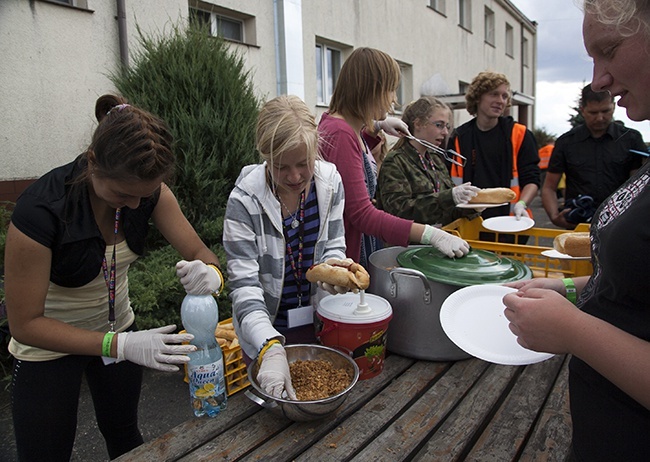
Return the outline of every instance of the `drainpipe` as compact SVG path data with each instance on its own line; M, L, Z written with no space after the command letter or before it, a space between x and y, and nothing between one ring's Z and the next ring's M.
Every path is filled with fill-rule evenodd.
M120 59L123 67L127 68L129 67L128 44L126 24L126 13L125 0L116 0L117 9L118 32L120 55Z

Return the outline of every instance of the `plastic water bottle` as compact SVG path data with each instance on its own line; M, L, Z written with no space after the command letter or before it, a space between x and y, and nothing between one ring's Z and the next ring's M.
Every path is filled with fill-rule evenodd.
M214 334L218 323L218 307L216 301L212 295L193 295L187 294L184 299L181 308L181 317L183 325L186 331L194 335L194 339L190 343L197 347L197 351L188 354L190 361L187 365L191 403L194 413L198 417L205 415L213 417L226 407L227 396L225 384L223 354Z

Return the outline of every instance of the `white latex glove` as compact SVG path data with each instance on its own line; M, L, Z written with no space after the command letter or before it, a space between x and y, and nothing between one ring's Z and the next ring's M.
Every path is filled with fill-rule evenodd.
M423 244L433 246L444 254L451 258L464 256L469 252L470 248L469 244L464 240L451 234L429 225L425 225L425 230L422 235L421 242Z
M189 342L195 337L191 334L169 334L177 328L174 324L162 327L143 331L129 332L122 332L117 334L117 361L127 360L140 365L163 371L178 371L179 367L169 364L186 364L190 359L186 354L197 350L194 345L181 345L182 342Z
M317 282L318 287L324 290L333 295L346 293L351 290L348 287L332 285L321 281ZM349 258L341 259L334 258L330 258L325 261L325 263L338 266L349 267L353 262L353 260ZM358 288L352 291L358 294Z
M455 204L466 204L474 197L478 194L479 188L471 185L471 182L467 182L452 188L452 196Z
M181 260L176 265L176 273L185 289L188 294L199 295L206 295L218 292L221 286L221 278L215 269L198 260L189 261Z
M317 284L319 288L333 295L339 294L343 294L347 293L350 289L346 287L333 285L320 281L318 281ZM359 291L357 290L356 289L355 293Z
M513 211L516 218L516 220L520 220L522 216L528 216L527 212L526 211L527 207L525 202L522 199L515 204Z
M291 382L290 372L285 350L280 344L274 344L263 354L262 362L257 377L258 382L262 388L270 395L277 398L287 398L282 396L283 392L286 391L287 395L290 400L297 400L296 395Z
M375 129L382 129L388 134L397 137L401 137L405 135L411 135L408 128L408 125L399 118L389 116L383 120L375 121Z

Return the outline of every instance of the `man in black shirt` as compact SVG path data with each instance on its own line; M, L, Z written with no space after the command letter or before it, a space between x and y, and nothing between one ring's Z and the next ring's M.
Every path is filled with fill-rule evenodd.
M609 92L594 92L589 84L583 88L580 103L580 110L585 122L564 134L556 141L542 189L542 203L549 217L556 226L567 229L573 229L579 222L588 222L596 208L614 191L619 187L641 166L642 156L629 151L632 150L646 152L647 150L640 133L613 121L614 107L614 100ZM564 208L558 209L557 188L563 173L566 177L566 184Z

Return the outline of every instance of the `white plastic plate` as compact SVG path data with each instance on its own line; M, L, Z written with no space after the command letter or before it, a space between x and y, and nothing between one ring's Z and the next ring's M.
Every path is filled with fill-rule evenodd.
M536 352L525 348L518 344L515 336L508 327L509 322L504 314L505 306L501 299L508 293L517 291L515 289L498 285L476 285L463 288L453 293L443 302L440 313L441 326L449 338L460 348L469 354L485 361L503 365L523 365L537 363L551 358L553 354Z
M498 207L509 204L507 203L509 202L505 202L497 204L491 203L473 203L461 204L457 204L456 207L466 209L484 209Z
M590 260L590 257L574 257L567 254L562 253L554 249L550 249L552 250L545 250L541 252L541 254L549 258L563 259L570 260Z
M483 227L491 231L500 232L505 232L514 233L524 231L533 227L535 223L534 220L528 217L522 217L518 220L513 216L499 216L486 219L483 222Z

